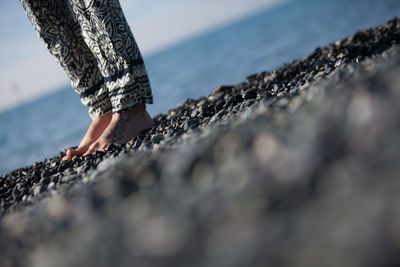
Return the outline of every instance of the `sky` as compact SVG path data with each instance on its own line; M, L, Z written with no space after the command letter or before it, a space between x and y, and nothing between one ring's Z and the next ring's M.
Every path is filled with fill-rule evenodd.
M153 53L197 35L240 19L260 10L276 5L285 0L153 0L120 0L125 15L140 48L145 57ZM49 53L29 22L19 1L13 0L1 0L0 6L0 112L6 110L55 90L63 88L69 84L69 80L61 68Z

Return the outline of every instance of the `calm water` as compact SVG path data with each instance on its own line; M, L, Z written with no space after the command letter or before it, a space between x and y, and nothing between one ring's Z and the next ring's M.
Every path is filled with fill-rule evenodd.
M234 84L242 81L246 75L276 68L283 64L307 56L318 46L322 46L352 34L357 30L377 26L396 16L400 17L400 0L294 0L269 10L263 10L249 18L200 36L145 58L146 63L153 89L156 104L149 107L151 114L166 112L188 98L196 98L212 92L219 84ZM68 85L63 89L30 103L0 114L0 175L12 170L52 156L67 147L78 144L90 122L86 109L79 103L79 98Z

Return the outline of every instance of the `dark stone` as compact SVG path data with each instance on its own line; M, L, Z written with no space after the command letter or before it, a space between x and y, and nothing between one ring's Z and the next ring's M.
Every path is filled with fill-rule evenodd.
M228 114L228 111L224 109L222 110L220 110L215 116L219 119L223 117L224 115Z
M164 137L162 136L157 135L152 137L152 142L155 144L159 144L163 139L164 141Z
M57 170L59 172L61 172L68 168L72 167L73 165L74 164L72 160L67 159L67 160L62 161L58 167ZM94 156L90 154L83 157L89 158Z
M197 128L200 124L200 119L196 118L195 119L191 119L186 122L184 126L184 130L187 130Z
M243 98L247 100L249 99L253 99L257 97L258 90L256 89L249 89L251 90L247 90L244 95Z
M50 177L43 177L40 181L40 183L47 185L49 184L51 180Z
M236 105L237 103L236 97L235 96L231 96L233 97L230 97L224 106L224 108L230 107Z
M214 115L215 111L214 107L215 107L214 105L210 104L206 104L204 105L200 108L200 112L202 117L210 117Z
M16 188L15 187L12 193L13 199L15 201L20 201L22 199L22 195L20 191Z
M55 175L51 176L51 182L56 183L58 183L59 179L59 176L58 175Z
M137 149L138 148L142 145L142 140L141 139L137 139L135 142L133 147Z
M218 101L215 106L215 112L217 112L221 110L222 109L223 109L225 102L226 101L220 100L222 101Z
M44 177L48 177L55 174L56 172L57 174L57 168L55 167L53 168L48 168L43 171L41 175L42 179Z
M94 156L97 158L104 156L106 153L105 151L101 151L97 150L96 152L95 150Z

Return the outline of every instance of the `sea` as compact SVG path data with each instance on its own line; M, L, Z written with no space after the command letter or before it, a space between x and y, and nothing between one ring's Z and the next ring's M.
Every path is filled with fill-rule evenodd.
M316 47L323 46L353 34L358 30L366 29L383 24L396 16L400 18L400 0L289 0L274 7L259 11L245 18L201 34L183 42L152 54L144 58L153 89L155 103L147 107L151 115L167 112L189 98L197 98L213 92L217 86L235 84L241 82L250 74L276 69L283 64L308 56ZM41 98L4 112L0 114L0 176L11 171L54 156L65 149L78 144L90 123L86 108L80 104L79 97L67 83L65 87Z

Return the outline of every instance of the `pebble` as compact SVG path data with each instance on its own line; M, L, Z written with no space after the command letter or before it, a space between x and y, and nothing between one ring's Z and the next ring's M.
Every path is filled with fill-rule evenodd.
M314 78L316 80L320 79L325 73L326 72L321 71L317 73Z
M156 135L152 137L152 142L155 144L159 144L163 139L164 141L164 137L159 135Z
M251 90L247 90L244 95L243 98L246 100L253 99L257 97L257 91L259 90L255 89L249 89Z

